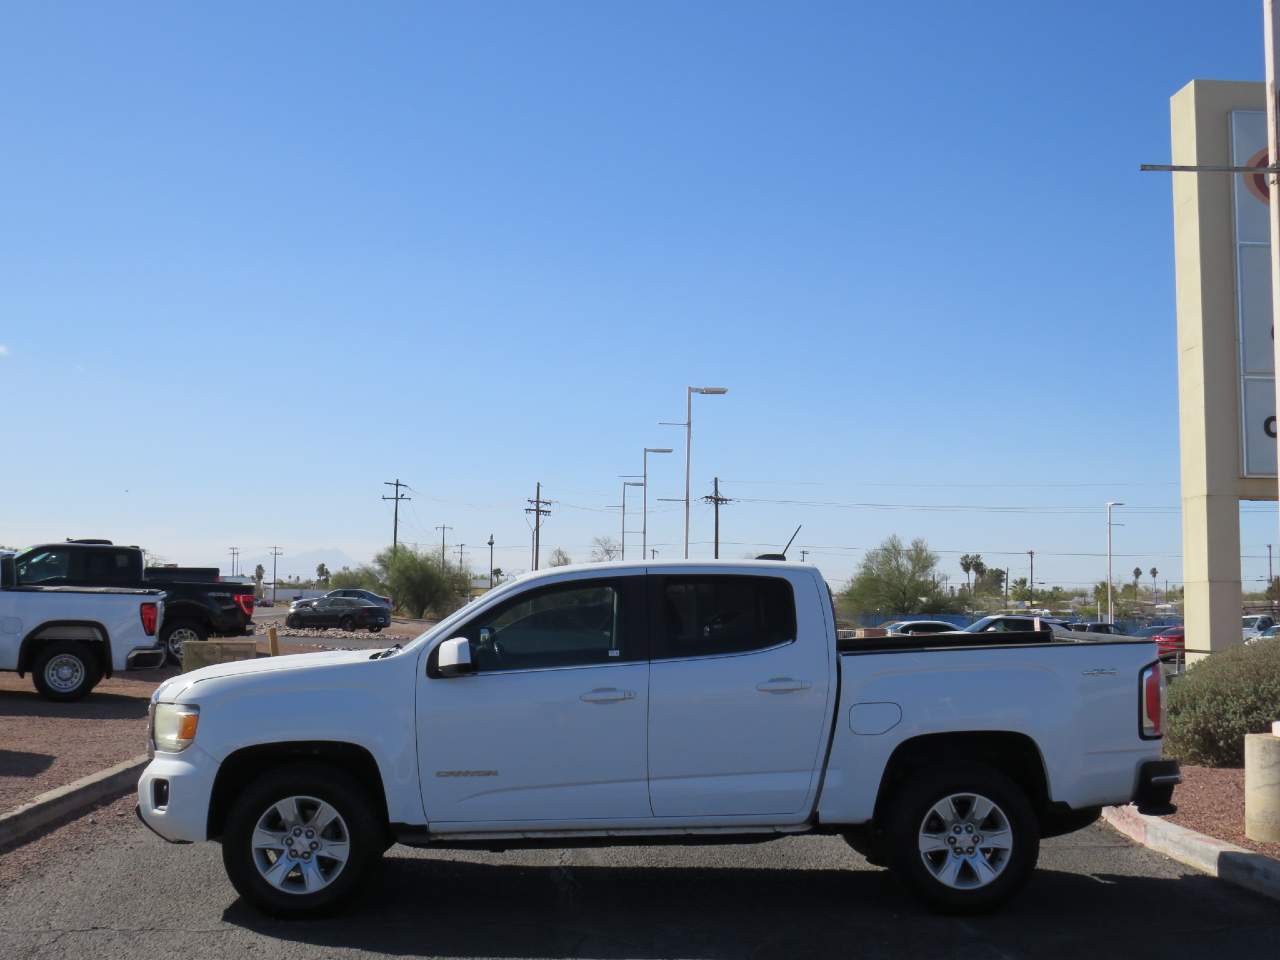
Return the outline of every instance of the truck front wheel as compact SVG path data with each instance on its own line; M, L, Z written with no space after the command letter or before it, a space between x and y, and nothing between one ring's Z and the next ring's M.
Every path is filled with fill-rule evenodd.
M228 876L240 895L263 912L277 916L310 916L332 912L359 889L362 874L383 854L386 836L367 793L343 770L318 764L290 764L268 772L243 790L229 813L222 841L223 860Z
M40 650L33 665L33 680L37 690L45 699L61 702L70 702L82 699L97 685L101 676L99 664L88 644L73 640L59 640L46 643Z
M886 830L891 869L917 895L935 909L959 913L974 913L994 909L1023 888L1038 858L1039 836L1036 818L1025 792L1005 775L990 767L976 765L923 771L907 781L894 795Z

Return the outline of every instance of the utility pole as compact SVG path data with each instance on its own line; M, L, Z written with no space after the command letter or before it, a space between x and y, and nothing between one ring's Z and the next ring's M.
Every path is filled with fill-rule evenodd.
M1007 610L1009 603L1009 584L1010 568L1005 568L1004 587L1004 606Z
M283 552L279 547L273 545L271 548L271 555L273 560L272 575L272 602L274 606L276 599L277 571L277 559Z
M1027 550L1030 560L1029 593L1029 606L1034 605L1034 587L1035 583L1034 576L1034 550Z
M394 495L389 497L384 495L381 499L394 501L393 526L393 555L398 548L398 508L400 500L410 500L411 498L400 493L400 488L407 485L398 480L398 478L391 482L384 482L385 485L394 487Z
M658 552L655 548L650 550L651 555L651 559L656 559Z
M720 530L720 505L732 502L731 499L720 495L718 484L718 476L713 479L713 494L701 498L707 502L712 503L714 507L714 558L719 560ZM802 551L803 555L808 551Z
M626 532L627 534L626 523L627 514L626 505L626 495L628 487L639 487L645 485L641 482L641 475L620 475L619 479L623 479L622 494L622 511L620 559L625 561Z
M489 588L492 589L494 585L494 566L493 562L494 538L492 532L487 542L489 549Z
M445 554L446 546L445 542L446 532L452 530L452 527L443 525L435 526L435 529L441 531L441 565L443 569L446 564Z
M1114 617L1112 575L1112 529L1113 525L1112 514L1113 507L1124 506L1123 502L1110 501L1106 503L1107 523L1107 623L1114 623Z
M466 545L464 543L460 543L458 546L459 563L458 561L459 570L462 571L463 567L463 549Z
M540 532L542 517L550 515L550 501L541 499L541 485L539 481L536 485L535 499L526 501L533 506L526 508L525 513L532 513L535 518L533 536L533 570L539 569L540 555Z
M1273 580L1272 555L1272 544L1267 544L1268 556L1268 587L1272 584Z
M237 565L239 553L239 548L234 546L229 548L229 552L231 557L231 576L235 576L237 573Z
M801 548L800 552L801 556L801 561L802 563L806 562L807 558L807 553L809 552L807 549Z

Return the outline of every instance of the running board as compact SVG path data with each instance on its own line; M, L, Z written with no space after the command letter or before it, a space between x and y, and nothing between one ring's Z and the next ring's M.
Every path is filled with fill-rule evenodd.
M451 849L475 849L497 851L512 849L583 847L596 846L741 844L766 842L785 837L812 832L810 824L775 827L737 827L646 828L603 830L569 830L443 833L432 832L426 827L393 823L392 832L397 842L411 846Z

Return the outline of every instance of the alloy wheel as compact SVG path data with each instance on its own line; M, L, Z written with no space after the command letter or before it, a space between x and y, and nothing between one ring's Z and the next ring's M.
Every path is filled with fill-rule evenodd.
M998 805L986 797L975 793L956 793L943 798L931 807L922 820L918 833L919 852L926 868L935 880L952 889L971 890L987 886L996 880L1009 864L1013 849L1013 831L1008 817Z
M253 861L261 877L274 888L290 894L310 894L326 888L335 881L346 865L350 854L350 837L345 820L331 804L311 796L290 796L272 805L259 818L251 839L251 850Z

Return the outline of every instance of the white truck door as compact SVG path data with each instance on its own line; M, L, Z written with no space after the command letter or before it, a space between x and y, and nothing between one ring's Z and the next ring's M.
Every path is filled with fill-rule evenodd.
M434 653L418 681L417 708L419 769L425 812L433 831L463 830L474 823L540 823L650 817L645 748L648 695L647 635L644 626L644 577L637 574L569 580L523 592L479 614L450 634L470 640L475 673L451 677L434 676Z
M826 733L833 669L825 625L812 576L778 575L651 575L650 584L653 661L651 669L649 737L650 799L656 817L745 816L784 816L809 810Z

